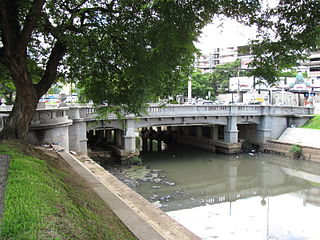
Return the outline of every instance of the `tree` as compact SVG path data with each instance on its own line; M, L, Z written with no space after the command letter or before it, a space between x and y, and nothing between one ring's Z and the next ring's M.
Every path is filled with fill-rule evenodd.
M200 33L203 26L216 14L222 14L239 18L243 17L254 19L255 13L259 6L259 0L246 1L232 0L202 1L190 0L186 1L172 0L71 0L0 0L1 5L0 12L0 61L8 69L16 90L16 98L13 110L7 120L2 136L8 138L25 139L39 98L46 93L59 74L64 74L72 81L79 80L79 87L83 89L87 97L96 103L100 103L106 100L110 106L116 106L126 112L138 113L145 102L157 96L161 96L166 91L170 92L178 83L181 72L188 72L188 67L192 62L192 56L195 49L193 43ZM33 79L28 61L32 60L41 70L40 79Z
M276 81L281 74L281 71L298 65L298 61L305 58L309 51L313 51L319 48L320 44L320 2L317 0L280 0L278 5L273 8L266 8L256 20L259 31L259 38L252 43L252 50L255 57L252 66L255 68L254 75L262 77L272 83Z
M11 79L11 77L9 73L3 64L0 64L0 99L3 97L5 99L5 103L9 105L13 104L13 96L15 92L15 89Z
M192 86L192 90L193 96L204 98L207 96L209 91L211 92L211 96L214 97L220 93L224 93L229 87L229 81L230 77L243 76L248 74L240 69L240 60L238 59L231 63L221 64L223 65L218 65L209 73L202 73L198 71L193 72L191 76ZM180 93L186 94L186 90L187 88L186 83L182 91Z
M209 79L210 83L213 88L213 90L212 95L216 96L220 93L224 93L226 88L227 90L229 87L229 81L231 77L242 76L246 75L247 73L242 71L240 68L240 61L238 58L235 62L228 63L221 65L216 66L216 67L210 74Z

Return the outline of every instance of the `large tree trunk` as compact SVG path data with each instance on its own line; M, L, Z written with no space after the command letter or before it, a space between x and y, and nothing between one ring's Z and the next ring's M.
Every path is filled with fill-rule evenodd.
M65 44L57 39L52 48L41 79L37 84L33 83L28 67L28 46L32 38L32 34L40 19L42 10L45 0L33 0L24 22L20 20L19 9L23 3L18 1L1 1L0 14L0 30L2 47L0 45L0 61L6 66L10 73L14 84L16 88L16 100L12 112L7 120L4 128L0 135L0 139L7 138L26 140L29 128L39 100L42 95L45 94L55 80L57 75L57 70L59 63L67 50ZM52 34L61 38L63 35L58 35Z
M27 140L27 136L31 122L37 106L38 100L39 100L36 94L34 87L31 85L27 86L22 87L24 88L17 89L17 95L15 103L12 111L7 120L4 128L0 135L0 138L7 139L19 139L23 141Z
M5 62L12 76L14 84L16 88L16 100L12 111L7 121L3 130L0 134L0 139L18 139L26 141L27 136L33 116L36 110L37 104L41 96L46 93L56 78L58 65L66 51L66 46L59 42L58 41L53 48L43 75L41 81L36 84L33 83L30 75L24 54L19 55L15 60L10 59L6 62Z

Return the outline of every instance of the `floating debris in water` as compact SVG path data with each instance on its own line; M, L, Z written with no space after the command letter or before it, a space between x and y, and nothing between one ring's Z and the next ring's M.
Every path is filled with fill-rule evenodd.
M156 201L151 203L153 204L153 205L159 208L163 206L160 202L161 201Z

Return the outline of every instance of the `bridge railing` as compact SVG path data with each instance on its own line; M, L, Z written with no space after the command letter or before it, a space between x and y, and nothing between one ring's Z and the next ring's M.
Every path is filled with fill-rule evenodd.
M180 115L178 116L185 115L202 115L200 114L208 115L219 116L240 115L261 115L261 106L250 105L244 106L246 105L168 105L164 107L162 106L153 105L148 108L149 116L153 116Z
M55 124L64 123L68 121L68 116L67 112L69 108L67 107L63 108L59 108L43 109L37 109L37 110L34 115L32 120L31 125L33 127L41 125L46 125Z
M269 114L274 115L306 115L313 114L314 112L314 108L298 106L270 106L269 110Z
M170 105L162 106L158 104L151 104L147 109L148 115L141 117L154 117L197 116L248 116L271 115L306 115L313 114L314 108L307 107L283 106L240 105ZM63 108L47 108L37 109L32 121L32 125L55 124L66 122L68 119L68 106ZM92 105L88 105L86 106L74 106L75 108L79 108L79 118L97 118L97 109ZM0 121L0 130L5 123L5 117L11 112L11 106L5 108L1 107L0 112L2 115ZM115 114L108 117L112 119L116 118ZM133 115L129 115L128 118L133 118ZM69 109L73 108L71 105Z
M273 115L304 115L313 114L313 108L305 107L283 106L272 106L250 105L177 105L167 105L151 104L147 109L148 114L144 117L163 117L170 116L168 117L181 116L195 116L199 115L214 116L246 116ZM92 107L87 107L85 113L83 117L92 118L97 116L96 108ZM115 118L115 115L110 115L109 118ZM134 117L132 114L126 117Z

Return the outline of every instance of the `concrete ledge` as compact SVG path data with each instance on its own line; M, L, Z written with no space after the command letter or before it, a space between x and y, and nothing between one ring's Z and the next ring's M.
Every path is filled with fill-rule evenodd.
M30 130L38 130L47 129L58 128L66 126L68 126L72 125L73 121L71 120L67 120L67 121L56 123L39 124L33 124L30 126Z
M268 151L279 153L287 155L290 155L289 152L290 147L296 143L290 143L277 140L269 140L265 146L264 147L265 150ZM317 148L303 145L299 144L301 146L302 152L302 159L316 162L320 162L320 148Z
M123 149L121 149L117 146L115 145L111 145L111 144L107 146L115 155L117 157L124 163L125 163L127 159L132 157L135 156L139 156L140 152L137 148L135 152L127 152Z
M177 140L179 144L191 146L200 149L213 152L218 152L226 154L235 154L240 152L242 142L241 141L237 143L228 143L220 140L216 140L210 139L206 137L197 136L185 135L180 135Z
M89 183L95 191L102 199L114 212L120 219L132 232L138 239L145 240L161 240L165 239L176 240L187 240L195 239L199 240L200 238L185 228L167 215L161 210L149 202L140 195L128 187L112 175L99 165L89 158L80 161L69 153L63 150L60 146L54 145L53 147L58 153L74 170L76 172Z

